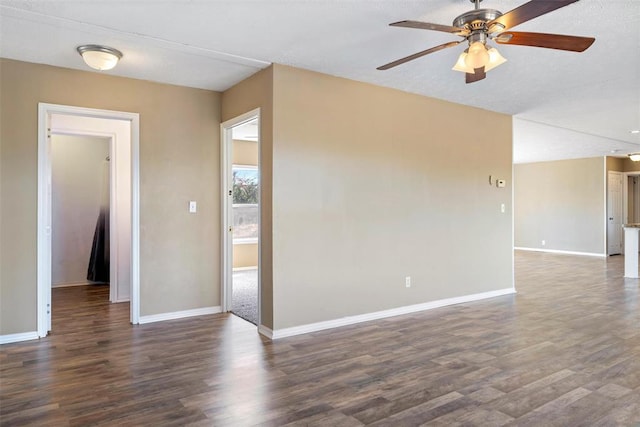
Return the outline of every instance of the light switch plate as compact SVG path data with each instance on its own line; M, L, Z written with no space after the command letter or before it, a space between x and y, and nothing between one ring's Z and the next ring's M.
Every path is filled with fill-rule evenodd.
M196 201L190 201L189 204L189 212L192 213L196 213L197 211L197 205Z

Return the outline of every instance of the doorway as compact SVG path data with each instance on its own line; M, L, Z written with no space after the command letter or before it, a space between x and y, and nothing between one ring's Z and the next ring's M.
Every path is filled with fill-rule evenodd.
M607 175L607 255L614 255L621 254L623 246L622 228L623 222L623 172L609 171Z
M222 305L223 311L232 313L258 326L260 322L260 143L259 109L221 124L222 134L222 186L223 250Z
M38 337L44 337L51 329L53 268L52 247L53 208L52 183L52 143L58 136L109 140L108 164L109 178L109 204L111 211L108 224L110 241L109 258L110 301L115 302L130 301L130 323L138 323L139 315L139 194L138 173L139 121L138 114L41 103L39 107L38 152L38 273L37 313Z
M52 258L52 269L51 284L53 288L95 285L110 285L110 229L109 225L110 205L110 173L109 169L111 138L87 135L71 135L52 133L51 142Z
M640 172L636 171L632 172L625 172L623 180L623 218L624 224L635 223L640 223ZM624 252L624 243L623 245L623 254ZM624 232L623 234L623 241L624 239Z

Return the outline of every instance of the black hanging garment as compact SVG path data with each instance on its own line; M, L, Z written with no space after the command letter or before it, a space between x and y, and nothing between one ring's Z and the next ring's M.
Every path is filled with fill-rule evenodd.
M103 175L101 197L101 204L98 218L95 229L92 248L89 263L87 274L88 281L108 283L110 280L110 249L109 208L109 162L105 161L103 168Z

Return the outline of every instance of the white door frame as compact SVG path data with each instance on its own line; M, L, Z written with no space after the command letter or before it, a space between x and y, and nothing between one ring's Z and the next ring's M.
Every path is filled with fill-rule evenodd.
M43 103L39 103L38 110L38 198L37 233L37 332L39 337L44 337L50 329L51 273L51 124L51 115L55 114L125 121L130 121L131 125L131 265L131 285L130 318L131 323L135 324L139 323L140 291L139 254L139 114L124 112ZM88 133L84 131L79 133L86 135ZM99 136L110 136L103 134Z
M622 193L620 210L624 209L624 201L625 197L624 190L624 173L616 171L607 171L606 176L606 218L605 216L606 224L606 248L605 255L612 255L610 248L610 219L612 213L610 209L609 210L611 199L611 189L609 183L611 175L619 175L622 184L620 190ZM612 254L622 254L624 251L624 243L623 245L624 234L621 226L619 231L620 235L620 245L619 252L615 252ZM621 224L624 224L624 218L625 214L623 210L620 217Z
M629 203L628 196L628 177L640 177L640 171L634 171L630 172L623 172L623 210L624 208L623 214L624 222L625 224L630 222L628 216L629 207L628 204Z
M221 124L221 194L222 199L221 208L221 225L222 245L221 252L222 256L221 281L221 307L223 312L230 312L231 306L233 269L232 256L233 246L231 230L232 210L232 172L232 128L253 120L258 119L258 171L260 190L262 189L260 155L262 147L261 140L260 107L232 119L226 121ZM258 310L258 328L261 324L261 264L262 260L261 247L261 237L258 237L258 300L257 304ZM262 234L261 215L258 216L259 233ZM258 198L258 206L261 207L260 192Z

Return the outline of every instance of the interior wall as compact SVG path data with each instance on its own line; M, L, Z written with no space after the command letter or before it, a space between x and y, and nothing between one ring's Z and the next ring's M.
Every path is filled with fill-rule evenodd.
M274 65L273 194L273 241L274 329L280 329L432 301L513 287L511 191L512 187L512 119L508 116L389 89L280 65ZM506 180L505 189L489 184L489 175ZM492 131L469 134L459 131L462 127L488 129ZM412 286L405 288L405 276L411 276Z
M272 144L273 128L273 66L270 66L229 89L222 94L221 112L222 122L230 120L255 109L260 108L260 217L261 224L260 235L261 266L260 273L261 303L259 324L273 329L273 293L272 270L272 157L273 146Z
M258 144L256 141L233 140L232 157L232 163L235 165L241 165L258 166L259 155Z
M522 164L514 164L514 215L515 247L549 250L557 250L601 254L605 254L605 196L605 163L601 157L593 158Z
M140 234L141 316L220 305L219 262L220 258L219 163L220 93L111 76L105 73L80 71L2 59L0 63L0 137L1 208L0 225L2 240L0 248L0 335L36 331L37 160L38 102L140 113ZM188 200L198 201L198 214L188 214Z
M625 169L625 160L626 159L608 156L606 158L606 165L607 171L614 171L623 172Z
M622 161L623 166L621 170L619 171L627 172L631 172L640 171L640 162L635 162L630 160L629 158L622 159Z
M101 204L102 185L109 185L108 176L105 183L105 170L106 158L109 154L109 139L100 137L63 135L52 135L51 142L52 176L52 285L87 283L87 270L90 258L95 228Z

